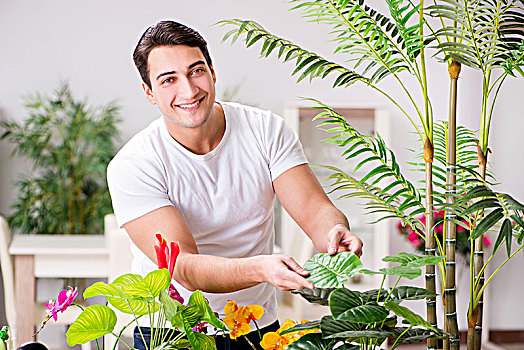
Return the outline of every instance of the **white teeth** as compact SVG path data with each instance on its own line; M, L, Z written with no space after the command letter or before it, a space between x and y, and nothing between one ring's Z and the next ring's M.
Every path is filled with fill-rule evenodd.
M179 107L183 108L188 109L192 108L199 104L200 101L196 101L195 103L189 104L179 105Z

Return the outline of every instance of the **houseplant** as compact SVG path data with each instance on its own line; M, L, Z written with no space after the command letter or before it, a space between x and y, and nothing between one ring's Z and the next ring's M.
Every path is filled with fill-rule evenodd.
M86 101L75 100L68 85L64 83L51 95L36 94L27 98L26 107L30 116L22 123L2 121L0 126L2 130L1 139L15 145L14 154L27 158L32 164L32 171L16 182L18 196L13 205L14 212L8 219L10 226L22 233L33 234L94 234L103 233L103 216L112 211L105 175L107 165L115 153L115 140L119 133L116 127L118 108L113 102L101 107L90 107Z
M524 16L520 1L454 0L436 1L429 7L409 1L386 0L388 14L381 13L361 0L290 0L310 22L324 23L330 26L336 54L344 56L344 65L333 62L269 32L256 22L236 19L221 21L221 25L233 27L223 38L234 41L241 37L247 47L261 42L261 57L267 57L272 53L285 62L293 60L296 67L293 74L300 74L298 80L334 77L333 87L348 87L359 82L379 92L410 120L423 146L425 187L421 192L403 176L393 154L378 135L374 138L360 134L329 106L317 102L323 125L334 135L327 140L344 148L343 157L359 159L358 167L374 164L374 168L358 180L339 169L331 167L334 190L344 190L344 196L359 196L369 200L369 211L383 214L382 218L397 217L425 238L426 255L435 255L438 250L446 255L446 262L438 265L446 300L446 328L451 334L446 346L455 349L459 347L455 302L455 257L456 225L464 225L455 217L468 215L468 229L472 229L471 240L476 262L471 264L468 322L469 331L468 348L480 350L481 320L481 300L484 289L483 272L504 241L508 257L489 278L488 283L513 254L510 250L511 242L516 240L521 250L524 223L522 205L509 196L491 190L486 175L488 133L494 105L503 82L509 76L523 75L524 53ZM479 166L459 163L461 158L456 156L461 137L476 142L474 138L456 132L457 81L461 63L479 69L483 78L481 106L481 131L478 143ZM427 50L433 50L433 55L447 64L450 75L449 119L443 133L445 147L440 149L442 157L436 156L435 150L439 145L434 126L432 105L428 93L430 86L426 72ZM433 231L433 212L446 209L445 247L437 247ZM496 225L501 225L492 256L483 262L482 235ZM380 86L381 81L387 78L394 82L396 91L404 95L408 102L402 105ZM436 299L430 295L427 299L427 318L436 327ZM426 288L435 292L435 267L429 264L426 269ZM423 212L426 218L424 223L415 218ZM428 340L428 348L434 349L437 343ZM435 186L441 186L440 192L434 193ZM432 172L438 161L437 173ZM496 70L503 71L499 76L495 75ZM485 208L490 212L483 216Z

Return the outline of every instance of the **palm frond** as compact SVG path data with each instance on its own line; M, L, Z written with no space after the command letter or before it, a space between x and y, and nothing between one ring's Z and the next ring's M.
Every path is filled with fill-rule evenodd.
M514 239L518 245L522 245L522 233L524 230L524 205L516 200L511 195L493 191L485 182L478 180L479 185L472 188L464 195L457 199L457 205L460 209L463 216L468 215L473 217L474 228L471 233L470 239L475 239L482 236L486 232L495 228L499 228L499 232L496 241L494 249L497 249L505 240L506 244L507 255L510 256L512 243ZM474 216L483 211L484 216Z
M351 57L348 61L354 61L354 70L365 61L366 65L362 74L370 72L371 80L375 83L390 75L394 75L407 69L411 74L418 75L417 67L412 64L422 48L429 43L419 36L418 31L420 24L408 25L410 19L417 9L409 4L401 7L401 0L390 0L388 3L393 20L364 4L364 0L322 0L318 1L300 0L292 0L291 3L299 3L293 9L302 11L304 17L308 18L311 22L324 23L334 28L331 32L338 46L334 53L344 53Z
M311 80L318 78L324 79L331 74L335 74L336 76L333 87L345 86L346 87L358 81L368 84L371 83L369 79L336 63L329 61L314 53L301 48L289 41L276 36L268 32L260 25L253 21L236 20L225 20L217 23L222 26L231 25L238 27L231 30L224 35L223 42L231 38L233 43L242 35L245 35L245 43L248 48L259 41L263 43L260 51L261 57L268 57L273 51L277 52L277 57L285 62L295 60L295 69L292 75L301 74L298 79L297 83L307 77Z
M438 4L427 8L431 16L446 19L450 22L435 33L443 40L438 46L438 52L444 55L444 60L453 59L468 66L488 72L496 68L502 68L511 73L522 65L515 62L523 36L522 27L524 23L524 15L515 0L440 0Z
M414 225L413 216L418 214L424 210L420 195L414 186L403 175L392 151L386 147L384 140L378 135L374 137L362 135L349 124L344 117L339 114L330 107L318 101L312 100L318 104L312 108L322 110L313 120L321 120L317 126L327 131L332 135L323 141L333 143L344 149L343 155L347 160L352 159L358 162L354 168L354 172L360 169L364 169L364 165L370 165L371 170L366 170L364 175L358 180L340 170L333 167L327 167L335 172L329 177L335 181L332 185L334 191L345 190L354 192L347 192L341 197L359 197L369 200L365 207L372 213L385 213L387 217L395 216L401 218L405 224Z

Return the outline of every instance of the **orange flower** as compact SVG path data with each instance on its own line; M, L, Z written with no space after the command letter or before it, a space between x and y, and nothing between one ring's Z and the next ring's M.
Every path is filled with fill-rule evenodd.
M230 336L233 339L251 332L251 327L250 322L255 321L261 318L264 314L263 308L259 305L252 305L241 307L238 306L235 301L228 301L224 309L225 314L224 323L231 329Z
M275 332L270 332L265 334L260 344L265 350L281 350L283 349L293 342L299 339L306 334L311 333L317 332L317 329L313 329L309 330L293 332L282 335L279 333L293 327L299 323L295 322L287 318L283 325ZM301 324L308 322L308 320L302 319Z

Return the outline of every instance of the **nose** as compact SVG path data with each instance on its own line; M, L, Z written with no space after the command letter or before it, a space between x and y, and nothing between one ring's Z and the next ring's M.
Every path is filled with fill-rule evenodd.
M194 84L192 80L186 77L184 77L179 80L178 98L181 99L188 100L193 98L197 95L199 91L198 87Z

